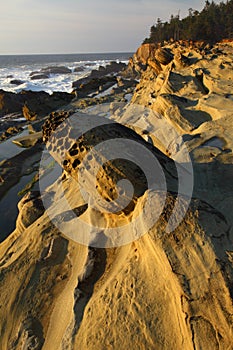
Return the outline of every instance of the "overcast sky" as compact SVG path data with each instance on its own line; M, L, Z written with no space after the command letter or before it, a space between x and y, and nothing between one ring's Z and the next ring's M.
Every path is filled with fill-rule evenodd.
M181 17L187 16L189 7L200 10L206 1L198 0L166 0L162 1L152 0L6 0L2 0L0 11L0 54L55 53L78 53L101 52L129 52L134 51L149 34L151 25L153 25L159 16L163 21L169 19L171 14L178 14L179 9Z

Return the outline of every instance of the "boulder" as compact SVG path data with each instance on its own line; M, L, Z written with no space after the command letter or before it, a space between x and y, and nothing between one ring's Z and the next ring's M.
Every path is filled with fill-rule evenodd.
M14 79L10 81L10 84L14 85L18 85L16 86L23 84L24 82L24 81L16 79Z
M75 67L74 72L82 72L86 69L85 68L81 66L82 67Z
M46 74L68 74L72 72L72 70L64 66L52 66L45 68L41 69L41 73L42 72Z
M39 74L31 75L31 80L34 80L47 79L49 78L49 75L45 74L43 74L37 73Z
M137 61L145 65L146 65L149 58L154 58L156 48L155 44L151 44L147 43L149 44L144 44L140 46L136 52L135 57Z

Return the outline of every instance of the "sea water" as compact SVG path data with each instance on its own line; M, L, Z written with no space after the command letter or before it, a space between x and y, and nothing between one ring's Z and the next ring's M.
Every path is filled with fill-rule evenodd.
M67 92L73 92L72 83L81 78L88 76L93 69L97 69L101 66L105 66L113 61L127 63L130 56L132 56L132 53L92 53L90 54L56 54L50 55L46 54L40 55L0 55L0 89L16 93L23 90L40 91L44 91L50 94L56 91ZM30 73L52 66L52 67L61 66L69 68L73 72L66 74L50 74L48 79L31 80ZM19 80L23 82L19 85L10 84L12 80ZM81 68L84 70L80 72L74 72L75 68Z

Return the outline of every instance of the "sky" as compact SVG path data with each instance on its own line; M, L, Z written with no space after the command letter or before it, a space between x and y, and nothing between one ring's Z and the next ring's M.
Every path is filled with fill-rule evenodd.
M149 36L151 26L160 18L164 21L169 19L171 14L177 14L180 10L180 16L185 17L188 13L188 9L191 8L199 10L203 8L205 1L199 0L106 0L2 0L0 12L0 54L29 54L52 53L81 53L114 52L134 52L140 45L145 38Z

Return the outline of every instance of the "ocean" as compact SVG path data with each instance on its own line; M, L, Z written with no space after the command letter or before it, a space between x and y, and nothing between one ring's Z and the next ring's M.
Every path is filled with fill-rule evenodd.
M105 66L112 61L127 63L129 58L134 53L92 53L90 54L52 54L30 55L0 55L0 89L16 93L23 90L40 91L44 91L50 94L55 91L72 92L72 83L79 79L88 76L92 69L97 69L101 66ZM58 66L63 66L70 69L72 73L66 74L50 74L47 79L32 80L30 74L33 72L38 72L42 69L49 67L56 67ZM20 81L21 83L13 84L14 79ZM79 72L74 72L75 68L81 69Z

